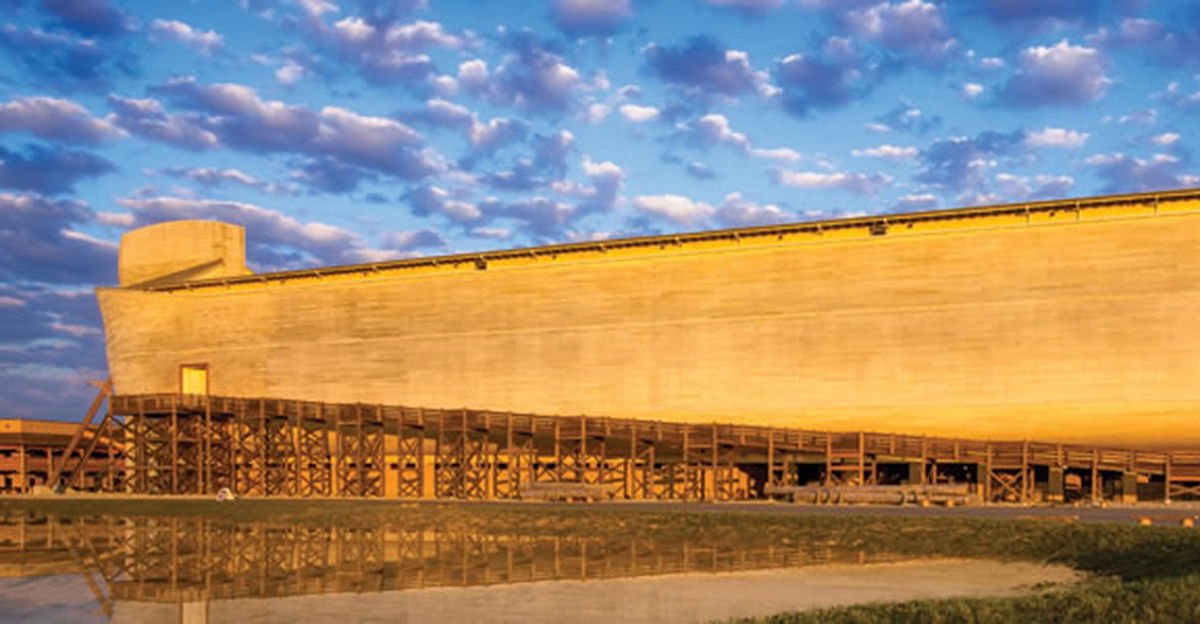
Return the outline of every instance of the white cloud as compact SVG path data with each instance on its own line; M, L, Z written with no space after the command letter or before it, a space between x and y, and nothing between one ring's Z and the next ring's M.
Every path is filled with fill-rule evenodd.
M151 32L158 36L173 40L193 48L204 54L210 54L223 45L223 37L215 31L200 31L183 22L175 20L169 20L155 19L150 26Z
M789 148L751 148L749 152L752 156L774 160L793 162L800 160L802 156L798 152Z
M897 146L888 144L884 144L876 147L860 150L852 150L851 154L856 157L866 157L879 158L887 160L902 161L913 160L919 153L918 148L906 146Z
M124 136L126 132L111 124L109 120L92 117L84 107L71 100L39 96L16 98L0 105L0 132L25 132L44 139L93 144L109 139Z
M1073 45L1064 39L1054 46L1034 46L1021 51L1018 70L1005 84L1001 93L1011 104L1030 107L1048 105L1081 105L1095 101L1104 95L1112 81L1106 74L1107 61L1100 51L1094 48Z
M715 213L715 219L721 225L727 227L745 227L774 224L791 220L795 217L774 204L760 204L744 199L740 193L735 192L727 195Z
M962 88L962 92L963 96L969 99L974 99L983 93L984 88L981 84L975 83L965 83Z
M893 178L884 174L872 174L837 172L822 172L779 170L774 172L775 182L788 187L810 190L840 190L863 195L873 195L891 183Z
M1163 133L1150 137L1150 142L1156 145L1164 147L1173 145L1177 143L1181 137L1178 133L1169 132Z
M276 71L275 77L278 82L285 85L294 85L305 76L306 70L301 66L292 62L288 62Z
M1090 135L1086 133L1070 129L1046 127L1041 130L1027 132L1025 140L1029 146L1037 148L1053 148L1076 149L1085 145Z
M635 123L640 123L654 120L658 118L660 114L659 109L651 106L642 106L634 104L624 104L619 109L620 113L626 119Z
M649 195L636 197L633 202L635 207L645 213L681 226L694 226L707 219L715 213L715 209L711 205L701 202L694 201L687 197L671 194Z

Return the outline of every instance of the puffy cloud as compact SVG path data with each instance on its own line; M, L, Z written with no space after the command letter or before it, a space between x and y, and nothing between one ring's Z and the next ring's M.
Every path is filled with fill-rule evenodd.
M303 66L293 62L289 61L276 71L275 76L276 80L281 84L286 85L293 85L299 82L308 72Z
M1155 154L1148 158L1141 158L1122 153L1105 153L1089 157L1085 162L1096 170L1097 174L1107 182L1103 192L1112 193L1137 192L1185 187L1200 184L1200 178L1185 172L1186 163L1179 157L1167 154Z
M754 70L745 52L725 48L716 38L706 35L698 35L676 46L662 46L653 43L643 48L648 67L658 77L668 83L686 89L690 92L699 95L717 94L727 96L735 96L747 93L769 94L771 90L766 72Z
M563 58L529 32L519 32L509 36L505 42L511 53L506 55L494 72L490 72L485 61L477 59L460 64L457 80L463 90L494 103L535 111L564 111L576 105L576 98L591 86L576 69L566 64Z
M941 7L921 0L908 0L897 4L881 3L864 9L847 12L845 19L851 31L866 40L925 63L941 63L959 50L959 42L951 36L945 23Z
M725 145L738 151L755 157L786 161L795 161L800 159L799 153L789 148L755 148L745 134L733 131L729 121L724 115L714 113L704 115L689 122L677 124L672 137L698 147L707 147L717 145Z
M534 142L535 160L535 165L542 169L554 172L563 172L567 166L567 159L575 150L575 138L573 134L565 129L558 132L543 136L538 136Z
M477 116L464 106L442 99L428 99L425 104L425 108L421 110L404 114L403 119L416 123L420 123L436 127L464 130L470 129L474 123L478 122Z
M1123 125L1131 124L1140 125L1152 125L1157 122L1159 114L1157 109L1151 108L1134 110L1124 115L1115 116L1113 115L1106 115L1101 119L1102 123L1117 123Z
M223 46L223 37L215 31L201 31L193 28L183 21L155 19L150 25L150 32L159 37L178 42L193 48L204 54L209 54Z
M483 213L477 206L446 190L436 186L418 186L407 191L402 198L409 204L412 214L421 217L440 215L454 223L465 226L480 223L484 218Z
M907 161L915 159L920 151L917 148L909 146L897 146L888 144L884 144L875 147L861 150L852 150L851 155L858 157L869 157L897 161Z
M190 78L180 78L153 89L186 107L198 109L206 113L200 121L205 129L213 133L223 145L251 151L296 153L313 157L308 166L320 169L355 167L407 180L421 179L444 169L439 155L428 149L422 149L423 137L404 123L393 119L361 115L340 107L326 106L318 112L303 106L262 100L252 88L234 84L200 85ZM329 189L339 185L317 185Z
M1076 182L1071 176L1065 176L1037 175L1032 177L1001 173L995 176L996 188L998 193L1003 197L1009 200L1022 201L1030 199L1046 199L1066 197Z
M746 135L732 130L729 120L723 114L711 113L700 117L690 122L677 124L675 134L688 142L698 146L726 145L741 151L748 151L752 145Z
M789 148L751 148L748 153L755 157L781 161L792 162L800 160L801 156L800 153Z
M861 195L874 195L892 183L892 178L884 174L867 174L856 172L818 171L797 171L780 169L773 172L773 178L778 184L794 188L809 190L839 190Z
M961 92L965 98L974 99L983 93L984 88L981 84L975 83L967 83L963 85Z
M1150 137L1149 140L1152 144L1162 147L1166 147L1177 144L1180 139L1180 135L1178 133L1168 132L1155 135Z
M151 172L191 181L212 188L232 184L243 186L268 194L294 195L298 193L296 185L271 183L259 180L252 176L239 170L230 168L220 169L185 167L168 167Z
M622 29L633 15L631 0L551 0L551 17L556 26L566 34L577 37L592 36L609 36Z
M355 190L362 181L375 180L379 177L373 172L347 163L339 159L327 157L313 157L299 160L296 164L299 168L291 173L291 178L313 189L336 194L346 193Z
M74 228L92 222L92 212L84 202L52 199L33 193L18 194L0 193L0 280L11 284L32 281L65 284L102 284L116 282L116 245L85 236Z
M778 85L782 90L782 100L786 110L798 116L806 116L813 108L832 108L844 105L871 92L881 79L879 67L869 62L855 50L849 39L833 37L826 41L820 49L812 52L791 54L783 58L776 66L774 71Z
M633 201L635 208L649 216L667 221L679 226L694 227L705 221L714 215L717 210L707 203L694 201L687 197L671 194L663 195L645 195L636 197Z
M122 34L128 31L131 20L109 0L39 0L43 9L57 18L60 24L82 34L90 36L113 36Z
M1125 18L1119 22L1116 29L1111 31L1103 27L1085 38L1089 45L1098 47L1142 46L1159 42L1164 35L1170 36L1166 31L1165 25L1158 21L1141 18Z
M484 174L481 179L485 185L496 189L510 191L530 191L544 186L547 182L531 159L523 158L517 160L511 169L505 171L491 172Z
M0 187L31 191L44 195L72 192L74 185L81 180L101 176L115 170L115 166L108 160L90 153L53 147L29 145L21 153L0 146Z
M440 23L420 20L404 24L368 20L356 15L338 21L329 27L321 29L338 53L359 67L369 79L385 83L429 77L435 70L432 60L424 52L434 48L461 49L468 41L464 36L446 32Z
M197 150L211 149L219 146L220 142L216 134L202 125L206 122L200 115L170 115L166 113L160 102L152 99L133 99L110 95L108 99L109 105L114 111L113 123L123 129L139 137L168 144L182 149Z
M891 205L892 212L917 212L935 210L940 206L939 200L933 195L926 193L920 194L910 194L903 196Z
M906 102L903 102L867 124L867 128L871 130L884 133L891 132L904 132L916 135L922 135L942 125L942 117L935 115L930 115Z
M246 228L249 259L263 269L275 270L320 264L324 265L352 263L372 254L361 236L346 229L315 221L303 222L274 210L243 202L162 196L139 198L121 198L117 203L129 209L129 215L101 215L112 222L120 222L131 229L165 221L185 219L212 219L240 225ZM129 216L122 220L115 216Z
M622 116L629 121L636 123L640 123L654 120L659 118L661 112L658 108L650 106L644 106L633 104L626 104L619 107L619 111Z
M791 220L795 217L774 204L760 204L744 199L740 193L735 192L727 195L715 212L715 219L718 224L724 227L745 227L776 224Z
M620 198L626 177L626 173L621 167L610 161L596 162L585 156L582 162L582 166L585 174L591 184L583 189L582 196L583 200L579 207L581 212L604 211L612 210Z
M954 137L936 141L921 151L920 158L922 168L917 172L916 180L945 191L959 192L974 189L987 188L989 171L997 165L998 159L1013 153L1024 140L1024 134L1019 132L1007 134L987 130L974 137Z
M1084 146L1089 138L1090 134L1070 129L1046 127L1039 131L1031 131L1026 134L1025 141L1029 146L1037 148L1059 148L1074 149Z
M514 118L501 117L490 119L487 123L475 119L468 130L468 137L475 150L484 151L494 150L504 145L520 141L524 139L529 129L529 124L523 120Z
M527 136L530 124L521 119L505 117L493 118L485 122L464 106L441 99L431 99L426 101L424 109L401 115L405 120L430 126L462 131L472 146L477 152L489 152L511 143L519 142Z
M21 132L31 134L45 139L88 144L95 144L105 140L121 136L123 132L108 121L92 117L88 111L76 102L70 100L46 97L22 97L0 104L0 132Z
M428 52L441 49L460 50L476 41L472 32L449 32L441 23L426 20L404 21L417 5L413 3L390 0L359 0L358 5L359 13L341 18L330 24L325 16L340 12L338 5L320 0L299 0L305 18L288 22L300 28L300 38L323 48L336 58L356 68L368 82L386 84L434 79L436 67ZM341 70L340 66L325 67L325 74Z
M381 236L381 243L384 249L405 252L413 251L424 248L445 248L447 244L446 240L438 233L429 229L391 232Z
M1095 101L1102 97L1112 81L1106 74L1107 62L1098 49L1082 46L1072 45L1065 39L1052 46L1034 46L1021 51L1017 71L1003 86L1000 92L1001 100L1013 106L1024 107L1034 107L1050 105L1080 105Z

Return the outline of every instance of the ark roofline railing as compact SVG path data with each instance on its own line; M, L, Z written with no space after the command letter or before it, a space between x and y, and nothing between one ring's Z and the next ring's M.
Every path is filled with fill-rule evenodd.
M556 260L560 255L586 253L605 253L636 248L658 247L662 249L719 241L732 241L736 244L749 240L776 237L780 240L789 235L820 234L859 229L867 236L885 235L891 229L935 222L969 220L1010 216L1030 218L1036 215L1053 215L1064 211L1078 215L1086 211L1130 205L1151 205L1155 214L1160 203L1200 199L1200 189L1175 190L1003 204L906 213L886 214L761 226L615 239L393 260L384 262L353 264L199 280L158 285L146 285L132 289L156 292L184 291L236 285L318 279L335 276L358 275L369 276L396 271L427 268L445 268L463 265L483 270L493 261L546 258Z

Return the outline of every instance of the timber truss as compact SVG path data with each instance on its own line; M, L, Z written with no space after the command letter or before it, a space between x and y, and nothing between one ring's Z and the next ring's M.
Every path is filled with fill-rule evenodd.
M723 501L766 497L800 487L815 486L839 490L897 485L965 488L977 501L1014 503L1069 499L1164 500L1200 497L1200 452L1154 452L1020 441L995 442L863 432L841 433L743 425L683 423L581 416L555 416L485 411L170 394L111 396L111 385L104 384L73 446L86 451L99 444L118 449L108 454L108 477L98 484L101 489L141 494L215 494L224 489L242 496L437 498L443 499L606 498ZM79 486L79 466L89 453L75 452L76 463L64 462L53 482ZM90 425L105 398L109 404L99 425Z

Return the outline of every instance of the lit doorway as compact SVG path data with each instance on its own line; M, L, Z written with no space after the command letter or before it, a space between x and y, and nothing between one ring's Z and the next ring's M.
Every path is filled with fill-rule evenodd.
M185 364L180 367L180 385L182 394L202 395L207 395L209 391L208 376L208 364Z

